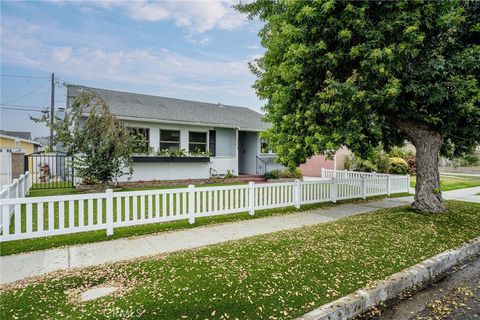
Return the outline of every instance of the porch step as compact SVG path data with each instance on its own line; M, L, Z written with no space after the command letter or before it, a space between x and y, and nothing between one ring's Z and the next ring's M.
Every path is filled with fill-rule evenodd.
M257 183L258 182L264 182L266 181L264 177L256 175L241 175L237 176L237 178L242 181L249 182L253 182Z

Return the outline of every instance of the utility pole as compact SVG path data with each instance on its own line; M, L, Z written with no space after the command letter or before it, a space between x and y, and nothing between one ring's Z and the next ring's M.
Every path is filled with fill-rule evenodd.
M55 81L54 77L55 77L54 73L52 73L51 78L51 100L50 119L50 147L52 150L53 152L53 137L54 133L53 128L54 117L55 97Z

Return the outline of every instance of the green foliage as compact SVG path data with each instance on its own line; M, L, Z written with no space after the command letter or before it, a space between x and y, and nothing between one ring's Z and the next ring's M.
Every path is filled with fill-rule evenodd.
M185 157L189 156L194 157L209 157L212 155L210 151L201 151L197 149L189 152L187 153L185 149L183 149L175 150L171 151L167 149L161 149L157 150L156 155L162 157Z
M480 166L480 159L477 155L472 152L473 153L468 153L457 159L456 158L453 164L455 165L453 166L460 167L479 166Z
M265 100L266 120L274 124L265 136L283 164L295 167L314 154L331 154L343 145L365 158L381 142L387 150L414 138L411 128L428 128L428 133L440 135L443 140L442 154L450 156L460 154L480 143L480 93L478 79L480 72L480 2L464 1L291 1L258 0L235 6L238 10L248 14L250 18L258 17L266 23L259 34L266 54L250 64L251 70L258 78L254 86L259 97ZM365 164L370 171L374 164ZM429 137L420 135L424 140Z
M269 179L293 179L291 178L299 179L303 177L303 175L300 169L301 168L296 168L292 169L288 169L278 170L278 169L270 171L264 174L264 178L268 180Z
M279 177L280 170L276 169L277 170L274 170L267 172L264 174L264 178L268 180L269 179L278 179Z
M369 156L364 159L358 155L354 155L347 158L345 165L346 169L350 170L366 172L370 172L387 173L390 171L390 163L388 155L385 153L381 147L377 147L370 152Z
M299 179L303 177L303 174L299 167L294 169L285 169L279 172L279 178L292 178Z
M388 156L392 157L396 157L405 159L406 158L415 157L415 152L412 150L408 150L404 148L397 147L393 147L388 153Z
M397 157L391 157L390 159L389 157L389 162L390 166L389 173L396 174L408 174L409 172L409 167L407 163L404 159Z
M232 174L231 170L227 170L227 171L224 177L226 179L233 179L234 177L233 172Z
M139 137L129 132L125 127L110 111L107 102L93 92L82 91L73 101L66 119L56 118L52 126L55 132L55 143L62 143L69 154L75 155L75 164L76 173L86 181L93 183L100 183L105 187L108 183L125 174L132 172L132 163L131 156L138 146ZM50 127L49 115L45 114L40 118L31 118L37 122L42 122Z

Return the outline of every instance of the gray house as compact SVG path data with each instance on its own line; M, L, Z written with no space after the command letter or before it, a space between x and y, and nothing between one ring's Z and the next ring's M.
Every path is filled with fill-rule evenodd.
M259 133L269 128L270 124L263 122L261 114L245 107L240 107L140 94L93 88L69 84L67 91L67 109L75 97L83 90L92 91L107 101L111 110L131 131L142 135L148 142L149 148L134 157L134 170L132 180L166 180L189 179L204 179L214 175L224 175L228 172L238 175L257 175L278 167L273 161L275 157L266 147L266 140L259 138ZM182 157L175 156L183 150Z

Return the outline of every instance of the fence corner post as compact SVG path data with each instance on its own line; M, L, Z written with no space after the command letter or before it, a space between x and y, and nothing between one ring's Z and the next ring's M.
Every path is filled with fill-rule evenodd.
M389 174L387 176L387 196L390 196L391 192L391 178Z
M301 186L300 181L301 180L297 179L295 181L295 207L298 209L300 209L301 203Z
M321 170L321 176L323 180L325 177L325 168L322 167Z
M336 203L337 199L337 187L338 183L336 178L334 176L331 181L332 181L331 190L330 188L330 193L331 201L334 203Z
M362 195L363 199L366 199L366 177L364 175L361 177L362 181L361 179Z
M107 189L106 192L106 216L107 232L107 236L113 235L113 190L111 189Z
M194 211L195 205L195 186L193 185L188 185L188 210L189 222L190 224L194 224L195 222L195 215Z
M16 185L15 186L15 189L13 191L15 195L14 194L14 198L18 198L20 197L19 188L19 181L18 179L14 179L12 184ZM10 196L11 197L12 197L11 193Z
M253 182L249 182L248 187L249 185L249 198L248 196L249 202L249 214L253 216L255 213L255 187L254 189L255 183Z
M409 193L410 193L410 178L411 180L410 174L405 175L407 176L407 181L406 192Z

